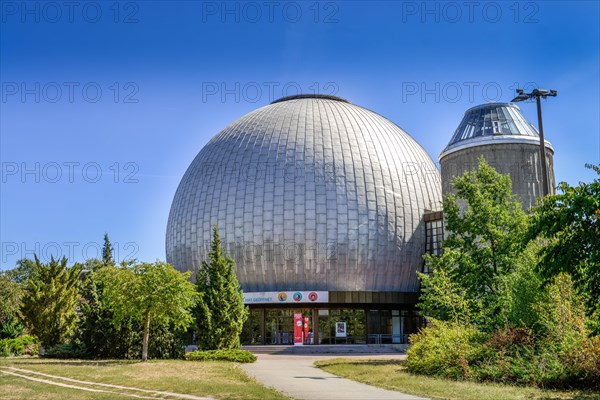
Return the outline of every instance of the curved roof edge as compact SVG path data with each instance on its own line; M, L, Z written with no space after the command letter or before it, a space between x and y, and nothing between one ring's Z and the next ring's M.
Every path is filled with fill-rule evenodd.
M277 103L291 100L304 99L324 99L344 102L346 103L350 103L349 101L343 98L336 96L324 94L298 94L296 95L286 96L273 101L269 104L273 104Z
M464 116L470 112L478 109L487 108L495 106L503 106L512 107L518 109L520 112L520 108L517 104L508 102L487 102L489 103L480 104L469 108L464 112Z
M454 132L446 148L447 149L461 142L470 140L479 137L494 136L498 135L511 136L515 135L535 137L539 137L538 130L525 117L517 105L510 103L486 103L472 107L465 111L464 116Z
M438 158L439 162L446 156L455 152L469 148L487 145L502 144L529 144L539 146L540 141L539 137L535 137L522 135L496 135L494 136L481 136L461 141L444 149ZM554 155L554 149L551 143L547 140L545 140L545 147L551 151Z

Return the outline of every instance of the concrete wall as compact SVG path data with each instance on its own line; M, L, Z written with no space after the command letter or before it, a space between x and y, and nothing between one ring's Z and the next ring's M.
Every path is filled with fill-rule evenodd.
M509 173L513 183L513 192L520 197L524 209L528 209L535 204L536 199L542 195L542 178L539 146L533 144L519 143L500 143L498 144L487 144L459 150L446 155L440 159L442 179L442 192L446 194L452 191L451 183L452 179L477 166L479 157L483 155L489 164L502 173ZM553 151L546 147L546 161L549 178L550 193L554 193L555 180L553 166Z

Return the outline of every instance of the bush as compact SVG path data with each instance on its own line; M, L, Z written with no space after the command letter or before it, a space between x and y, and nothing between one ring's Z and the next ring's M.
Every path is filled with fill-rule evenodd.
M0 339L0 356L3 357L15 356L28 355L36 355L38 352L38 345L37 341L34 337L30 336L23 336L13 339Z
M580 363L579 363L584 373L584 379L593 389L600 390L600 336L595 336L584 343L583 350L579 355L581 356Z
M438 376L455 379L462 378L471 378L473 374L472 366L489 356L489 348L484 345L487 338L486 334L469 325L461 325L443 321L431 320L429 325L418 333L410 336L410 341L412 345L409 349L406 365L408 371L414 373Z
M593 389L600 390L600 336L584 339L580 347L567 352L563 352L561 358L565 365L576 371L577 375L577 382L578 386Z
M150 332L150 336L148 352L148 357L152 359L182 359L184 355L183 349L184 345L183 335L179 331L173 324L168 325L151 327ZM141 357L141 346L138 346L140 350L138 357Z
M43 356L47 358L68 359L74 359L87 358L87 351L84 345L80 344L70 343L72 344L60 344L47 348Z
M494 333L486 344L489 348L492 356L473 366L474 379L481 381L489 381L510 384L531 385L541 387L595 389L600 388L600 337L584 338L564 347L564 342L549 341L547 337L540 337L525 329L505 328Z
M24 334L25 328L22 322L18 318L14 317L1 325L0 330L0 339L6 339L4 338L13 339L18 338Z
M234 349L229 350L218 350L196 351L189 352L185 356L186 360L191 361L227 361L243 363L251 363L256 361L256 356L249 351Z
M506 383L539 384L540 378L540 370L534 366L533 360L536 355L534 350L535 338L530 330L519 328L514 328L508 327L494 332L486 343L492 351L492 356L488 358L475 368L476 372L476 379L482 381L488 381Z

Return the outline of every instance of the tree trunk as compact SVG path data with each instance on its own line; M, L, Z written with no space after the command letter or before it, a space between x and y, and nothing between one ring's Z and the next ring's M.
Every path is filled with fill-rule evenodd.
M148 357L148 344L149 340L150 320L150 312L148 311L145 316L144 321L143 345L142 350L142 361L147 361Z

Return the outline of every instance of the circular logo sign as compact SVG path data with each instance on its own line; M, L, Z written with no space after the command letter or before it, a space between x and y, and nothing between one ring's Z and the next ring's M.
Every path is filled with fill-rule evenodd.
M302 294L299 292L295 292L293 295L293 296L294 301L298 301L297 302L302 300Z
M308 295L308 299L313 302L317 300L318 298L318 294L315 292L310 292Z
M280 292L278 295L278 300L281 302L283 302L287 300L287 294L284 292Z

